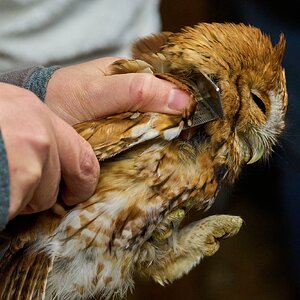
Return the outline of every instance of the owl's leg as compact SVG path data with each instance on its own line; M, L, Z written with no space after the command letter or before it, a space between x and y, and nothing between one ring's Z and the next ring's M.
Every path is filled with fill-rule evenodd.
M172 235L173 241L168 240L164 241L153 240L146 245L147 249L147 256L141 265L140 273L151 277L157 282L163 285L166 283L172 282L177 279L188 273L193 267L197 265L204 256L212 256L219 248L219 241L237 234L243 222L241 218L237 216L223 215L214 215L188 225L180 230L176 235Z

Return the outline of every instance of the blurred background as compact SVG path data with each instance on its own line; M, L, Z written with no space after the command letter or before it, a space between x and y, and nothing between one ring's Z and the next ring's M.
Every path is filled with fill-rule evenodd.
M129 299L134 300L140 299L181 300L218 300L222 299L235 300L295 300L300 299L299 293L300 281L300 249L298 220L300 216L300 182L299 153L300 145L298 129L300 128L299 86L300 50L300 23L294 8L289 1L278 5L270 1L253 1L241 0L237 1L203 0L161 0L161 13L163 30L172 31L178 31L182 26L191 25L201 22L226 21L243 22L257 26L264 30L277 43L280 32L284 33L287 40L286 55L284 61L287 79L289 98L289 106L287 116L287 128L280 141L280 145L275 149L273 156L268 163L258 163L247 166L233 188L225 188L220 195L208 213L225 213L239 215L244 219L245 223L238 235L228 240L223 241L219 250L214 256L204 259L192 272L168 286L163 287L151 282L139 281L133 294Z

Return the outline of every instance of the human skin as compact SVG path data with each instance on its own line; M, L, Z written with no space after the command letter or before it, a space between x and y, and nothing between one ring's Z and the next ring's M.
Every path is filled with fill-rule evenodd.
M26 214L45 210L53 206L59 196L68 205L73 205L88 199L94 192L99 176L100 166L90 146L72 127L75 123L94 118L129 111L154 111L173 114L179 114L191 101L190 97L171 83L157 78L149 74L127 74L107 76L108 66L118 58L108 57L70 66L60 68L53 73L48 85L44 104L34 94L27 90L0 82L0 125L5 144L9 164L10 184L10 200L9 219L19 214Z

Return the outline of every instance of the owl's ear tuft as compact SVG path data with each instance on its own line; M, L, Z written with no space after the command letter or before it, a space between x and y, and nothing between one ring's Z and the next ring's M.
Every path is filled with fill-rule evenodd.
M166 32L168 31L164 32L157 33L137 39L133 44L132 47L132 57L135 59L141 59L141 58L144 54L148 54L160 52L162 46L166 44L170 35L173 33L171 32Z
M281 64L284 56L286 44L286 40L283 33L281 33L280 36L278 44L274 47L274 55L273 53L274 62Z

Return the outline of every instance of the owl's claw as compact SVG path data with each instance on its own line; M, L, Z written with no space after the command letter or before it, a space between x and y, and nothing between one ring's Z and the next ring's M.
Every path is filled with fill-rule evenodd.
M192 223L179 230L177 235L172 234L176 241L175 247L166 243L161 243L161 241L148 244L148 250L152 255L151 259L153 263L146 269L141 267L141 273L149 275L157 282L163 285L166 283L172 282L176 279L189 272L191 268L198 264L204 256L211 256L220 248L220 240L236 235L239 231L242 225L243 221L239 216L223 215L213 215L204 219ZM153 256L153 249L156 253L157 257Z
M240 217L236 216L222 215L214 215L204 219L199 222L199 226L202 230L199 231L198 236L198 242L200 247L201 245L201 250L204 256L211 256L219 249L220 245L220 240L236 235L239 231L242 225L243 221Z

